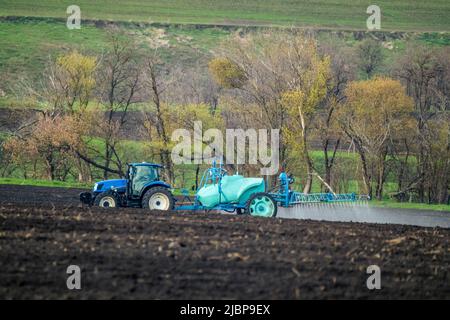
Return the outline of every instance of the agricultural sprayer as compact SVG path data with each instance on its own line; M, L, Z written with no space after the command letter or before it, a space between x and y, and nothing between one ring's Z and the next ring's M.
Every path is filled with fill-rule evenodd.
M215 160L211 167L205 170L194 198L190 198L185 190L182 204L177 204L170 185L160 180L160 165L148 163L134 163L128 165L126 179L100 181L95 184L92 192L86 192L79 195L82 203L106 208L111 207L140 207L151 210L204 211L214 210L240 214L249 214L253 216L272 217L276 216L278 207L291 207L304 204L319 204L354 203L368 199L368 196L361 196L354 193L345 194L325 193L317 193L307 194L291 190L290 186L295 180L283 171L279 176L278 187L268 192L263 178L247 178L237 174L229 175L220 162L218 166Z

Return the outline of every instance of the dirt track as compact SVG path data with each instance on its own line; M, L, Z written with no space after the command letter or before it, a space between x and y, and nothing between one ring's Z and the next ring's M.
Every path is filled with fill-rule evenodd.
M257 219L249 217L212 214L148 213L140 209L102 210L77 207L78 190L71 189L0 186L1 201L0 208L0 298L58 298L113 298L184 299L211 298L253 299L358 298L450 298L450 230L401 226L274 219ZM82 290L74 292L66 288L66 267L73 263L82 268ZM366 286L366 268L373 264L379 265L382 273L382 290L369 291Z

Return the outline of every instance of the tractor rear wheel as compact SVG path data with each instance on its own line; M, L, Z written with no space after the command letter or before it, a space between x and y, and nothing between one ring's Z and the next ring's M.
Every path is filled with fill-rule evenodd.
M157 210L166 211L174 209L174 199L172 194L167 188L161 187L155 187L146 191L142 199L142 207L148 209L153 210Z
M121 206L119 201L114 193L110 191L105 191L107 192L103 192L96 196L94 201L94 205L97 206L105 208L112 208Z
M268 217L275 217L277 213L277 205L273 198L267 193L256 193L250 197L247 203L246 210L247 213L253 216Z

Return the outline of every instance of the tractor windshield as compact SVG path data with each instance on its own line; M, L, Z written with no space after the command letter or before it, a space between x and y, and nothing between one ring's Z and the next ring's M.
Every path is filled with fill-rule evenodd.
M133 169L132 186L133 194L135 195L139 195L144 186L148 183L159 179L158 167L148 166L135 166Z

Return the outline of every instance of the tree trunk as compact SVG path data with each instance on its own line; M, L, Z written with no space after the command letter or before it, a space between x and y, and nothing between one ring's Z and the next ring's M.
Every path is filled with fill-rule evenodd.
M359 142L355 141L355 145L358 152L359 153L362 165L363 172L363 180L367 194L371 199L372 197L372 186L371 179L372 179L369 171L368 168L366 156L363 149Z
M53 157L50 153L46 158L47 176L49 180L55 180L55 167L53 161Z
M323 147L324 160L325 174L325 181L328 185L332 186L332 169L334 165L336 154L340 144L340 139L337 140L335 145L334 145L332 158L331 156L331 159L328 154L328 149L330 142L328 138L324 140L322 145Z
M405 146L406 152L405 159L404 161L400 161L400 165L397 184L398 186L398 191L401 191L403 187L404 178L405 172L407 169L410 152L409 147L406 139L403 140Z
M168 183L173 184L174 182L174 174L173 165L171 159L171 155L169 151L165 150L164 149L161 153L161 161L164 167L165 167L165 171Z
M384 179L380 172L379 175L377 179L376 192L376 196L377 200L382 200L383 192L384 183Z
M306 127L306 123L305 118L300 108L299 107L299 112L301 128L302 147L303 151L303 156L306 163L307 169L307 175L305 184L303 192L307 194L311 192L312 185L313 179L314 167L311 159L309 155L309 149L308 151L306 132L307 132Z
M105 162L104 166L105 168L109 168L110 166L111 154L109 144L107 140L105 142ZM104 180L108 180L109 175L109 171L106 169L104 169L103 174L103 176Z
M198 190L199 184L199 176L200 168L200 164L197 164L196 168L195 181L195 190Z
M307 167L307 175L303 192L307 194L311 192L313 180L313 176L314 170L313 164L306 146L304 148L304 155Z
M387 147L385 147L378 159L377 170L377 180L376 193L376 197L378 200L382 200L383 194L383 190L385 181L386 169L386 164L385 166L386 161L387 151Z

